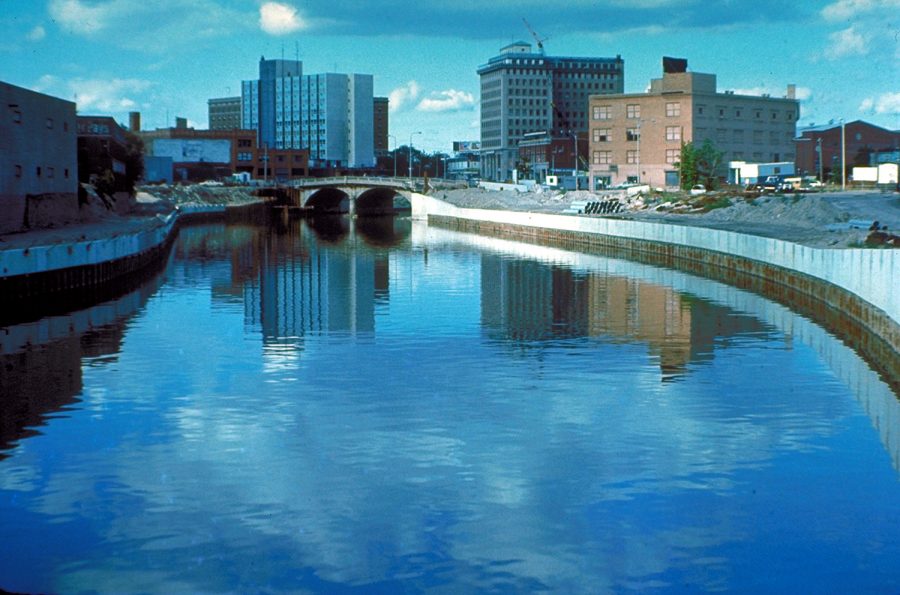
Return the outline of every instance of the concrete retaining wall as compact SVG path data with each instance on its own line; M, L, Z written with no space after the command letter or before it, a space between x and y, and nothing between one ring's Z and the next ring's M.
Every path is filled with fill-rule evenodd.
M413 216L431 221L466 222L460 229L491 233L509 233L588 244L617 246L639 251L660 252L674 260L699 261L731 269L740 274L754 275L791 288L802 294L818 298L854 318L889 344L896 352L900 350L900 251L869 249L818 249L780 240L720 230L637 221L536 213L459 208L431 197L414 195Z

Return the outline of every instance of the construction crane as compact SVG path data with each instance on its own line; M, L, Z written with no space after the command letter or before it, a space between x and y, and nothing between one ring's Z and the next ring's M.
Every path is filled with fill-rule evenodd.
M532 36L535 40L537 45L538 53L542 55L544 54L543 42L550 38L541 38L537 33L530 25L527 20L523 16L522 20L528 30Z

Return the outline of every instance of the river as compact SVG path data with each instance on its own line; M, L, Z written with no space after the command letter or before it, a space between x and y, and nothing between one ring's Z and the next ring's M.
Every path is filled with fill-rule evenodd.
M349 221L345 218L265 227L210 225L183 228L162 273L114 301L0 329L0 588L16 592L80 593L321 592L609 592L636 591L897 592L900 588L900 404L891 389L855 353L815 323L762 296L681 272L602 256L456 233L398 219Z

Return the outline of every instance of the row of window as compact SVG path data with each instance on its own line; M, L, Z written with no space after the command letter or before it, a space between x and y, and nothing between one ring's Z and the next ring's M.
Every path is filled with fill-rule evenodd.
M22 111L16 107L10 107L11 119L13 123L20 124L23 122L23 118ZM46 128L51 130L55 128L55 120L49 116L45 121ZM69 129L68 122L64 120L62 128L64 132L68 132Z
M698 116L708 115L723 118L727 116L736 119L742 119L745 112L744 108L740 107L731 108L731 114L728 113L729 108L722 106L715 106L715 113L708 113L705 105L698 104L696 107L696 112ZM760 108L754 108L753 111L754 120L763 120L763 116L764 110ZM769 119L774 121L780 119L779 116L782 112L778 110L769 110ZM784 119L788 121L793 121L795 114L793 110L788 110L784 112Z
M56 175L56 168L52 166L36 166L35 171L36 178L41 178L54 179ZM23 165L14 165L14 174L15 178L23 178ZM63 175L64 179L69 179L70 173L69 168L63 168Z
M610 165L614 163L612 151L592 151L592 164L597 165ZM665 158L666 164L674 165L678 163L680 159L680 149L666 149ZM640 164L638 150L627 150L625 153L625 164ZM787 161L793 161L795 157L794 153L771 153L769 158L774 162L780 161L783 159ZM731 156L732 160L744 160L745 156L744 152L738 151L734 151ZM764 158L763 152L752 152L752 159L757 162L761 162Z
M596 165L608 165L613 163L613 158L612 151L592 151L592 163ZM680 156L680 149L666 149L666 164L672 164L678 163ZM627 150L625 153L625 164L639 164L639 152L636 150Z

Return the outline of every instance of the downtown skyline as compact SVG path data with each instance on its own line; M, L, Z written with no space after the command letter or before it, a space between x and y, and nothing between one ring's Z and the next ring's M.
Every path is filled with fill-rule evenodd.
M799 126L861 119L892 130L900 129L900 0L848 0L784 3L765 0L759 2L660 0L590 2L578 0L556 7L530 0L496 2L489 6L467 0L437 4L390 0L363 2L356 0L321 1L161 0L151 3L134 0L0 0L0 52L4 56L0 80L77 102L79 114L108 115L126 123L128 111L141 111L145 129L172 125L176 116L186 117L193 127L207 127L207 99L240 95L240 81L254 78L260 56L303 60L304 73L346 72L374 75L374 95L391 97L391 148L408 144L411 134L416 148L448 152L453 140L479 140L479 81L476 69L511 41L535 42L523 21L525 17L543 41L548 56L621 57L625 60L625 93L642 92L661 72L662 55L687 58L691 71L717 74L720 89L781 97L790 82L797 85L801 114Z

